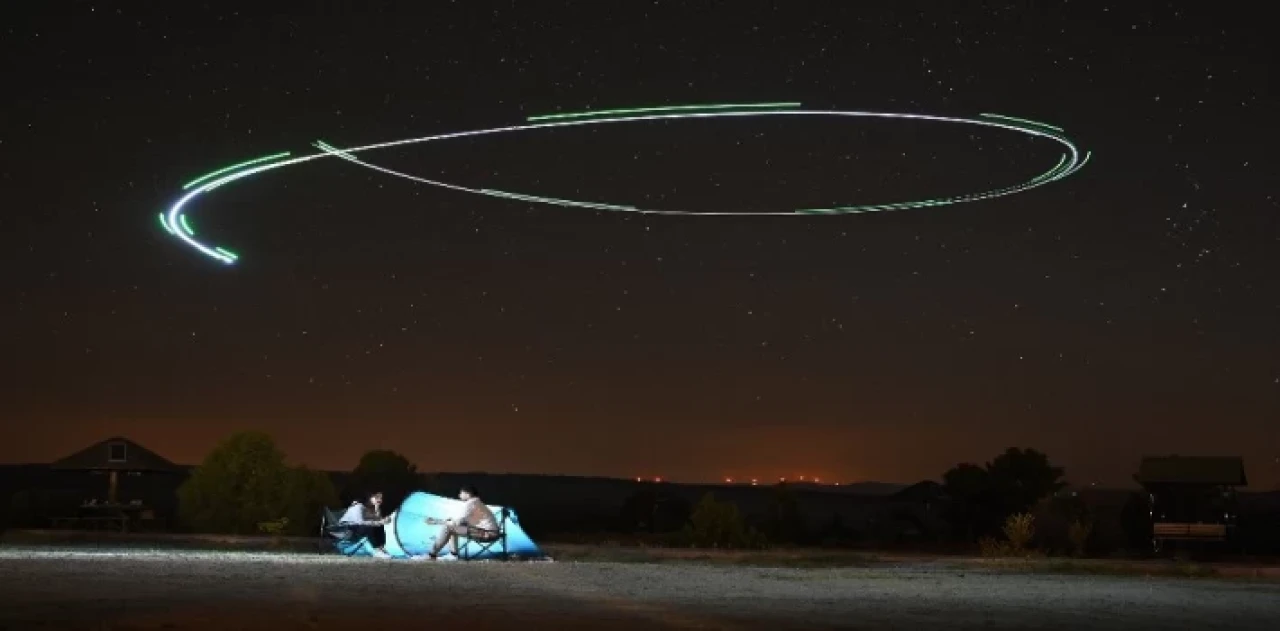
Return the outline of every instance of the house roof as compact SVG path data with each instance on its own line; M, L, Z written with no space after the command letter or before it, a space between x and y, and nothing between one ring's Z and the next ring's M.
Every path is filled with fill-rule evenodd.
M1246 486L1247 481L1241 457L1214 457L1176 456L1143 457L1136 480L1141 484L1160 483L1206 484L1213 485Z
M108 470L150 472L179 472L182 468L153 452L132 441L122 437L112 437L52 463L51 468L58 470Z

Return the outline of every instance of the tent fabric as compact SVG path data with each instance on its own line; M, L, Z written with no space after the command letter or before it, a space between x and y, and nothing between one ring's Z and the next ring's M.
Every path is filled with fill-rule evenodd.
M429 553L442 526L426 524L427 517L442 519L455 518L463 512L463 501L422 492L415 492L406 498L385 527L387 539L385 550L391 557L401 559L420 556ZM506 514L506 553L513 558L543 558L544 554L523 530L515 511L508 507ZM478 560L499 558L503 551L500 542L483 551L480 545L464 538L460 543L465 549L464 553L468 558ZM335 548L340 552L349 556L373 556L373 550L365 538L357 542L335 541ZM489 509L501 519L503 507L490 504Z

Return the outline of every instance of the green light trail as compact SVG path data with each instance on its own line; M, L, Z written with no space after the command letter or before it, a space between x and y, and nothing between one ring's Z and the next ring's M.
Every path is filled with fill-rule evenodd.
M981 116L1014 122L1052 130L1063 133L1065 129L1044 123L1027 119L1019 118L997 114L989 113L982 113Z
M239 257L234 251L199 242L186 214L189 203L224 185L266 172L325 158L338 158L390 175L449 190L517 201L566 207L670 216L797 216L827 214L851 214L937 207L989 199L1016 194L1066 178L1083 168L1091 160L1091 153L1081 151L1061 128L1035 121L995 114L965 117L893 112L802 110L799 103L773 103L692 105L604 110L529 117L530 123L425 136L339 149L322 141L314 143L321 153L290 157L291 152L282 152L238 163L207 174L188 183L183 189L189 189L159 217L162 227L176 238L208 257L226 264L235 264ZM1022 183L978 193L891 203L756 212L733 210L700 212L689 210L645 208L636 206L538 196L486 188L478 188L430 179L389 169L355 157L364 152L414 144L563 127L680 119L703 120L714 118L756 118L765 116L870 118L886 120L929 121L1003 129L1054 141L1068 150L1052 168Z
M200 183L211 179L220 175L252 165L283 158L291 155L289 151L279 153L250 160L231 165L215 171L208 173L189 182L183 186L184 191Z
M682 112L769 109L796 108L801 107L801 102L780 102L778 103L724 104L665 106L589 111L541 115L528 117L527 122L594 117L607 117L637 114L650 114L664 112Z

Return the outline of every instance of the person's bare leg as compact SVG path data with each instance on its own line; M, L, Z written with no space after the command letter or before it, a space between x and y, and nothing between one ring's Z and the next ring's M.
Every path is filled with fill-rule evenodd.
M430 554L432 558L437 557L439 553L452 538L452 530L448 525L442 526L440 531L436 538Z
M449 540L451 551L454 557L459 557L459 540L462 533L466 532L466 527L462 526L456 526L452 528L451 527L452 535Z

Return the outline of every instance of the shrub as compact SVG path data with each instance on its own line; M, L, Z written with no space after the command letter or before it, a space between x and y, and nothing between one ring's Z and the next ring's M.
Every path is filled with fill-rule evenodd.
M1014 556L1014 552L1009 542L989 537L983 537L979 541L980 554L984 557L995 558L1002 558Z
M279 536L284 534L289 523L287 516L276 520L260 522L257 526L259 533L275 536Z
M702 499L694 510L686 527L685 534L690 544L701 547L724 548L761 548L766 547L765 537L754 529L747 527L736 505L729 502L717 502L712 494L708 493Z
M1084 556L1087 544L1093 531L1093 523L1084 519L1077 519L1072 522L1068 529L1068 535L1072 548L1073 555L1078 557Z
M1035 533L1034 516L1029 513L1019 513L1008 516L1002 529L1012 549L1016 552L1022 552L1026 550Z

